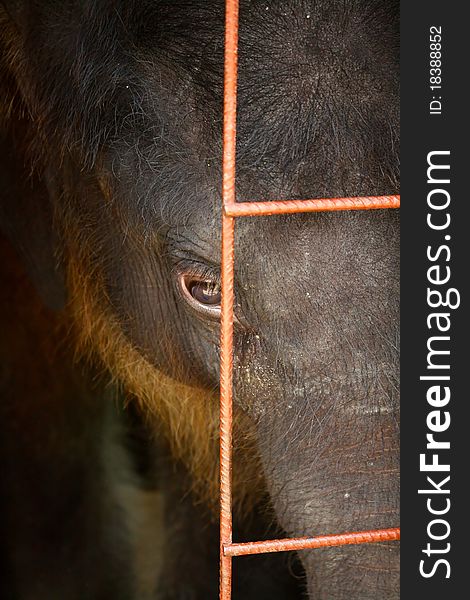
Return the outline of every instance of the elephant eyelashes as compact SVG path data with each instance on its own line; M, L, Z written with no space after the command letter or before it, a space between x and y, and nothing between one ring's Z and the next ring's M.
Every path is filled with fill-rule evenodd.
M179 289L183 297L190 306L199 312L209 317L216 318L220 317L221 290L219 282L209 277L198 277L191 273L180 273L178 279Z

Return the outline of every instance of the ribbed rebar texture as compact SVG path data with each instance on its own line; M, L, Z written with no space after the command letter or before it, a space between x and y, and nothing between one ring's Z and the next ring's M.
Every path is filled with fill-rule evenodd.
M232 542L232 406L233 340L233 309L234 229L235 221L231 216L222 215L222 251L221 263L222 279L221 283L222 299L221 307L220 392L220 600L231 600L231 576L232 570L231 557L224 555L224 546ZM238 25L238 0L226 0L225 29L223 153L223 207L232 205L235 201L236 111L237 71Z
M325 198L302 200L294 200L251 202L242 202L231 204L225 206L225 215L234 217L247 216L259 216L279 214L289 214L303 212L339 211L352 210L366 210L398 208L400 204L400 198L397 194L390 196L353 197L335 198Z
M398 528L290 539L240 543L232 543L232 427L233 401L232 397L233 375L234 236L235 218L242 217L305 212L399 208L400 199L398 195L349 198L329 198L302 200L289 200L262 202L235 202L236 117L238 18L238 0L226 0L225 34L224 89L223 166L222 257L221 261L222 281L220 372L220 600L231 600L231 561L233 556L356 544L399 540L400 532Z
M357 544L384 542L400 540L400 528L390 528L392 529L375 530L338 534L286 539L271 540L245 543L234 543L224 546L224 552L226 556L237 556L286 551L309 549Z

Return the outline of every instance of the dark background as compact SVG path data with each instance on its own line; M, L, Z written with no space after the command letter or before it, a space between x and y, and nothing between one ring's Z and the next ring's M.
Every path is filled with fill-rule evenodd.
M468 96L470 24L464 16L464 3L431 1L421 3L409 1L401 3L401 66L402 70L401 147L402 163L401 180L402 254L401 292L402 307L401 386L402 422L402 493L401 498L402 526L402 596L404 600L419 598L448 600L467 596L470 555L467 543L470 502L469 480L470 432L468 417L469 396L465 375L470 372L469 329L467 322L467 303L470 266L468 247L470 195L466 179L470 176L467 114L470 104ZM427 245L439 246L447 232L450 236L452 278L448 286L458 288L461 294L461 307L451 312L452 326L449 334L451 338L451 400L448 406L451 413L451 427L440 439L451 439L451 451L440 451L443 458L448 454L451 462L451 511L444 517L450 522L452 530L449 538L443 542L431 542L442 546L448 540L451 544L450 554L441 556L451 561L451 579L445 579L445 568L439 567L434 577L425 580L419 573L419 561L426 557L421 551L428 542L426 527L432 517L426 509L426 496L418 496L417 491L426 481L426 475L419 472L419 454L425 451L427 427L426 416L430 408L425 399L429 382L419 382L419 376L426 373L426 342L430 332L426 326L426 316L431 311L426 304ZM450 150L451 182L450 190L452 198L450 208L452 220L449 230L435 233L426 226L427 205L426 198L431 186L426 183L427 153L433 150ZM428 105L433 93L429 89L429 29L431 25L442 26L442 82L443 112L441 116L429 116ZM442 480L441 473L436 473L435 482Z

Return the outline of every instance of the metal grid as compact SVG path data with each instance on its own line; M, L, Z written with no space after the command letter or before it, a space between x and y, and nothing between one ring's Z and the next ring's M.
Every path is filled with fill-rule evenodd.
M221 263L222 279L220 383L220 600L231 600L231 576L233 556L324 547L398 540L400 536L400 528L395 528L311 537L243 543L232 543L232 416L233 412L232 395L233 370L234 240L235 221L236 217L342 210L361 210L399 208L400 196L385 196L258 202L236 202L235 189L237 74L238 22L238 0L226 0L225 32L224 91L222 227L222 259Z

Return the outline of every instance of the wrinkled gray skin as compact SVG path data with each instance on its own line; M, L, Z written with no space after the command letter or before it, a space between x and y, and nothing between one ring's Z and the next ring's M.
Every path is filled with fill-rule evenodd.
M97 268L105 273L108 295L129 339L160 369L175 375L175 366L168 363L166 348L171 347L187 371L186 381L211 386L218 382L218 322L193 310L178 291L177 273L204 273L216 280L220 271L220 199L222 43L222 2L117 2L114 13L101 1L80 10L70 1L70 13L57 6L54 18L68 35L54 36L44 8L35 8L35 19L26 18L27 11L10 9L28 33L31 68L25 76L37 86L22 86L26 101L34 107L47 105L47 118L57 126L66 152L61 164L52 154L44 159L52 198L66 191L68 213L75 215L95 250ZM235 278L236 314L235 404L253 419L269 492L278 520L289 535L296 536L396 526L398 522L398 409L397 380L398 282L398 215L395 210L250 218L237 221ZM283 2L241 2L237 195L240 200L349 196L398 193L398 12L393 2L291 0ZM311 599L398 599L398 547L395 543L301 552ZM103 201L96 177L106 177L112 190L112 204ZM84 39L79 62L75 41ZM80 76L71 80L74 64Z

